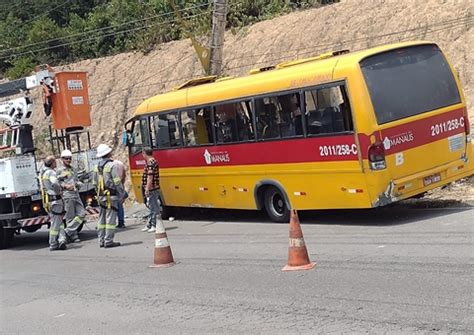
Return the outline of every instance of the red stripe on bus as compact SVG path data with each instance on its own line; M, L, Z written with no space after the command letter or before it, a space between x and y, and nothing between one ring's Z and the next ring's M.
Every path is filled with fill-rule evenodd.
M304 139L289 139L239 144L217 145L161 150L154 151L154 156L157 160L161 168L246 165L320 162L343 161L356 161L359 157L354 135L344 135L312 137ZM431 143L450 136L464 133L465 129L464 124L469 121L464 107L449 112L387 128L373 134L377 141L385 142L386 154L391 154ZM358 134L363 159L367 159L371 135ZM130 158L130 165L132 169L143 169L145 161L141 153Z
M401 125L384 129L379 132L373 134L377 141L381 141L384 145L386 154L388 155L431 143L455 135L465 133L465 123L469 121L466 116L466 112L465 108L461 108L427 118L401 124ZM368 148L370 145L370 136L363 134L359 134L359 141L362 148L362 157L367 160L368 154Z
M343 135L339 136L318 137L302 139L294 139L278 140L244 144L235 144L187 148L155 151L154 156L157 160L161 168L212 166L228 166L262 164L296 163L309 162L344 161L353 161L358 159L354 135ZM143 169L145 162L142 155L138 154L129 160L132 169Z

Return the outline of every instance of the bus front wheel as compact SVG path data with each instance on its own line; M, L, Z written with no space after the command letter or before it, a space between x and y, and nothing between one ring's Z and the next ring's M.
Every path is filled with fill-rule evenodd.
M280 190L274 187L269 187L265 192L264 201L264 205L267 213L269 217L272 221L281 223L285 222L289 222L290 215L290 211L286 204L285 199Z

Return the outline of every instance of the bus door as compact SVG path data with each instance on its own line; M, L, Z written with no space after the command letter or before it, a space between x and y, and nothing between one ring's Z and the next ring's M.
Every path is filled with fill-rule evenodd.
M128 145L129 153L129 161L131 180L134 193L137 200L143 202L143 197L141 187L141 176L146 163L142 153L143 146L150 146L150 134L148 120L147 118L139 118L127 122L125 126L125 130L122 136L124 144Z

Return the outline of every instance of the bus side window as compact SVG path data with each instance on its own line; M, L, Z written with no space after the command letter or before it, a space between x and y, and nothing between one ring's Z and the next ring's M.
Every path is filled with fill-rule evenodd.
M279 132L277 126L278 115L277 114L279 109L275 103L274 99L267 97L255 99L256 110L257 116L257 121L258 139L270 139L279 137Z
M259 139L289 138L303 135L302 118L302 114L300 106L300 97L299 93L292 93L276 96L259 98L255 99L256 110L257 114L257 127Z
M219 105L215 107L215 121L216 135L217 143L225 143L236 142L238 141L237 120L237 114L236 116L237 106L233 103L227 104Z
M299 93L293 93L289 94L278 96L279 106L280 104L281 108L278 112L278 119L277 121L279 129L280 135L282 138L300 136L298 135L303 135L302 126L302 115L300 107Z
M327 87L305 91L306 116L307 130L308 135L325 134L337 133L351 131L353 130L353 126L351 116L349 104L343 85L339 85L337 86Z
M202 108L198 110L186 111L181 112L181 120L183 129L184 143L185 146L191 146L209 144L211 143L210 138L213 135L210 135L208 124L210 123L210 114L209 109Z
M133 155L138 153L142 151L142 148L144 144L143 142L142 129L146 124L146 120L142 120L138 119L134 121L133 122L130 128L131 134L130 136L133 140L133 144L130 145L130 153ZM146 131L146 127L144 130Z
M140 119L139 122L139 128L138 133L140 134L141 138L142 145L146 146L150 146L150 130L149 126L148 119Z
M238 135L238 141L243 142L249 141L255 139L253 127L252 117L253 113L250 101L242 101L237 104L237 111L236 115Z
M164 148L175 147L181 145L180 130L179 132L178 113L176 112L173 112L154 116L153 118L154 134L155 138L153 147Z

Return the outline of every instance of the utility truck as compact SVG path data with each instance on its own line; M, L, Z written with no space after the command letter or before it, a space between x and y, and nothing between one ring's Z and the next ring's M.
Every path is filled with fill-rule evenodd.
M48 141L50 145L49 153L58 156L61 150L68 149L73 152L73 165L83 180L83 185L79 191L88 214L98 214L94 188L88 178L96 162L96 152L91 147L90 135L87 127L91 125L86 72L55 72L50 66L38 66L32 76L0 84L0 249L11 247L15 235L22 231L35 232L44 225L50 226L49 216L46 209L43 205L40 189L39 175L42 165L36 154L35 142L32 121L35 110L33 101L29 95L29 90L43 87L45 113L47 114L49 132Z

